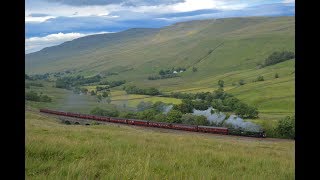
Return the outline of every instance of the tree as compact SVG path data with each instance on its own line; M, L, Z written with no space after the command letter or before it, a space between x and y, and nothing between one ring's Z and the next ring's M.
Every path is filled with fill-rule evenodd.
M156 110L158 112L163 112L166 106L166 104L160 101L155 102L152 106L152 108Z
M167 73L163 70L160 70L159 73L159 75L165 75Z
M191 100L187 99L183 99L182 102L182 103L174 105L173 108L173 110L175 110L179 111L183 113L192 113L193 109L193 104Z
M84 88L81 88L81 92L85 94L89 93L88 92L88 89Z
M257 77L256 81L264 81L264 77L260 75L260 76Z
M154 117L158 114L156 113L158 112L153 109L149 109L139 112L138 113L138 119L150 120L154 120Z
M197 101L193 101L192 104L193 108L199 110L207 110L210 106L210 102L202 100L195 100Z
M40 97L40 101L43 102L51 102L52 100L49 96L45 95L41 95Z
M102 95L100 93L97 97L99 102L102 100Z
M40 98L36 92L32 91L28 92L25 93L25 98L26 100L35 101L40 101Z
M276 130L279 134L281 137L288 138L294 138L295 136L295 117L293 116L294 117L287 116L287 117L282 119L278 121L278 126L277 124Z
M90 114L104 116L118 117L119 115L119 111L112 109L102 109L98 107L96 107L90 111Z
M200 116L195 115L188 113L187 114L183 114L181 118L181 120L183 124L198 125L209 125L209 122L206 117L202 115Z
M158 122L165 122L167 118L165 114L160 113L154 116L154 120Z
M58 80L57 78L56 84L56 88L68 88L69 86L64 80L59 78Z
M218 83L219 87L222 88L224 87L224 81L223 80L219 80Z
M267 66L275 64L288 60L293 59L295 56L294 52L288 51L283 51L281 52L274 52L269 56L265 59L264 67L265 66Z
M94 90L93 90L90 92L91 96L97 95L96 94Z
M107 96L108 98L108 94L105 90L102 94L102 97L106 98Z
M145 94L150 95L159 95L160 93L161 92L157 89L153 87L152 87L148 89L147 88Z
M192 70L193 72L197 72L199 70L195 67L193 67Z
M152 108L152 103L151 102L147 102L141 101L137 106L137 110L140 111L142 111Z
M219 88L213 92L213 99L224 99L226 95L226 94L223 89L224 88Z
M195 125L203 125L208 126L210 123L205 116L201 115L202 116L197 116L195 120Z
M279 78L279 76L277 72L275 75L275 78Z
M245 81L244 80L240 80L239 83L239 85L244 85L245 83Z
M182 114L183 116L182 112L181 112L177 110L171 110L167 115L167 122L172 123L179 123L183 122L181 120Z
M110 104L112 100L111 99L109 96L108 98L106 98L107 103ZM125 104L124 103L124 105L125 105ZM124 108L125 108L125 107L124 106Z

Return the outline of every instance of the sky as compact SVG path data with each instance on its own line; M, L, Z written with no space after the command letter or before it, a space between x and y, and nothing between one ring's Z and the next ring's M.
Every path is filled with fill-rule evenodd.
M84 36L103 33L113 33L132 28L158 28L170 25L178 22L194 20L218 18L255 16L295 16L295 0L26 0L25 9L25 52L29 53L38 51L45 47L49 47Z

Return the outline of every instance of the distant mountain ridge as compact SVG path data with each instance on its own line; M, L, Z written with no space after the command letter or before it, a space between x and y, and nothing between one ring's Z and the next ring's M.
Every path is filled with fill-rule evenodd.
M217 60L212 56L209 57L201 64L213 61L229 62L231 66L235 63L240 64L239 69L242 69L243 61L247 61L244 68L251 67L272 52L280 48L290 50L294 49L294 35L295 23L293 15L288 17L255 17L197 20L185 22L181 22L162 28L136 28L116 33L100 34L87 36L72 40L53 47L48 47L36 52L25 55L26 61L26 72L32 74L36 73L55 72L64 71L69 69L73 69L77 71L89 71L93 74L105 71L114 71L117 69L126 69L131 68L136 69L138 74L151 74L157 71L157 69L180 65L191 67L202 57L209 51L223 42L224 45L218 48L215 53ZM255 47L260 50L246 49L246 54L236 51L235 47L251 46L256 43ZM230 66L219 68L222 64L211 67L218 70L229 69ZM234 56L243 58L235 61ZM234 54L232 58L227 58L230 54ZM251 38L251 42L247 41ZM279 40L284 41L280 43Z

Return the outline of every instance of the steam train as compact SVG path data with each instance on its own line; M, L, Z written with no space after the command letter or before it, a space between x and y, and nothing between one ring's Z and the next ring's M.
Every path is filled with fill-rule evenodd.
M263 131L256 132L246 131L238 129L227 128L223 127L203 126L194 125L178 124L174 123L158 122L142 120L122 118L92 115L76 113L59 111L52 110L46 109L40 109L40 112L45 113L57 115L84 119L89 119L97 121L116 123L120 123L125 124L141 126L161 128L180 130L198 132L218 134L229 135L247 136L252 137L265 138L266 136L265 132Z

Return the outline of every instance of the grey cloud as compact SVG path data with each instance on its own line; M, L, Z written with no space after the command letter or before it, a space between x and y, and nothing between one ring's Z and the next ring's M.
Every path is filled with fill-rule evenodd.
M33 13L29 14L29 16L34 17L43 17L50 16L48 14L36 13Z
M77 6L81 6L100 5L119 4L121 4L127 6L141 6L146 5L144 6L157 5L164 5L173 4L181 2L183 2L186 0L160 0L162 1L156 0L45 0L43 1L51 2L55 2L68 5Z

